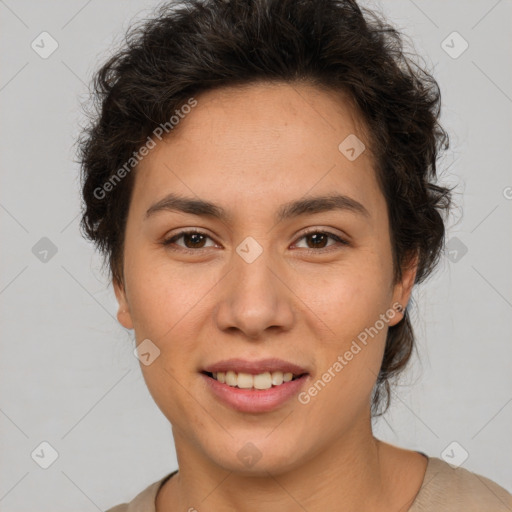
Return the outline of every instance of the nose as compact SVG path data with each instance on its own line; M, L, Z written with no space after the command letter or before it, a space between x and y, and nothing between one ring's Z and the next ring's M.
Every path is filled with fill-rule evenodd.
M272 263L269 252L265 250L256 260L249 263L237 254L233 255L230 270L224 280L224 286L221 298L215 309L215 320L219 329L225 331L238 331L251 340L258 340L263 338L272 330L277 332L290 330L294 322L293 293L287 285L283 270L279 270L278 265Z

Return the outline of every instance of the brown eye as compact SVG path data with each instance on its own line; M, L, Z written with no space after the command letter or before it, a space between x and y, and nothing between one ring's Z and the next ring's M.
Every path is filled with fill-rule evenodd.
M206 239L211 238L204 233L197 231L183 231L163 241L162 245L166 246L170 246L174 244L186 250L202 249L205 248L205 243ZM176 242L182 238L184 245L176 244Z
M204 244L205 240L205 236L201 234L197 233L187 233L183 235L182 236L182 237L185 242L185 246L188 248L202 248ZM190 246L186 243L190 241Z
M162 241L162 245L166 246L174 250L182 250L186 252L193 252L197 250L215 246L205 246L207 239L212 240L210 236L200 231L193 230L191 231L182 231L171 237ZM316 230L318 231L312 231L303 235L299 240L306 240L306 245L305 249L314 252L322 252L322 250L327 249L331 246L336 245L336 243L329 244L329 240L336 242L340 245L349 245L349 242L334 234L329 232ZM183 245L176 242L183 239Z
M324 233L312 233L314 234L309 234L305 236L305 239L309 239L311 242L313 246L312 248L324 248L328 242L329 236Z
M332 233L323 231L312 231L305 234L299 240L306 240L306 249L310 250L314 252L319 252L324 249L337 244L328 244L329 240L330 239L342 245L350 245L347 241L336 235Z

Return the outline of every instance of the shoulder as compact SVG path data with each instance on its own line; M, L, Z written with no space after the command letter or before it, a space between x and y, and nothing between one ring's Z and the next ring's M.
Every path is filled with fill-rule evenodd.
M134 497L130 502L120 504L106 510L106 512L155 512L156 510L155 503L158 492L161 486L173 475L178 472L176 470L157 481L151 484Z
M409 512L428 512L432 511L441 512L447 512L464 510L466 512L504 512L512 510L512 495L502 487L490 479L460 467L455 468L439 458L431 457L428 463L423 483Z

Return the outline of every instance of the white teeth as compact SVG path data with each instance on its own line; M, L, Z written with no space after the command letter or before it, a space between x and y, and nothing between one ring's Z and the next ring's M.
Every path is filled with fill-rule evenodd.
M247 373L238 373L237 382L238 387L244 389L249 389L253 387L253 382L254 380L252 375Z
M252 388L262 390L270 389L273 386L278 386L285 382L290 382L293 378L293 373L289 372L285 373L278 371L270 372L266 372L256 375L241 372L237 373L233 371L229 371L225 372L216 372L212 374L213 378L232 387L237 387L243 389L250 389Z
M253 376L253 382L254 388L263 390L266 389L270 389L272 386L272 380L270 372L267 372Z
M276 371L277 372L272 372L272 384L275 385L279 385L283 383L284 379L284 377L282 372Z
M225 377L225 383L228 385L235 387L237 386L237 375L236 373L232 371L227 371Z

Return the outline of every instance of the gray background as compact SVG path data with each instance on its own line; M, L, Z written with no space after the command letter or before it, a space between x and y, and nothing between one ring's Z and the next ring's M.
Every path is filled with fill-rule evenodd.
M0 78L1 131L0 142L1 168L0 213L2 246L0 273L1 378L0 421L1 436L0 511L101 510L131 498L143 488L177 467L170 426L150 397L133 353L132 334L117 324L115 298L100 268L101 259L79 235L78 169L73 146L83 120L79 104L86 96L90 76L134 19L149 15L156 1L82 0L45 2L0 0L1 73ZM395 391L391 411L375 424L376 435L393 443L438 457L455 440L454 456L469 454L462 467L487 476L512 491L510 426L512 422L511 329L512 288L510 218L512 205L511 146L511 1L399 1L362 4L379 7L402 30L411 37L418 52L426 58L440 84L443 96L442 122L451 135L451 148L440 163L444 183L458 184L457 205L448 235L450 251L431 280L413 292L416 305L412 311L418 337L418 355ZM46 30L60 45L54 53L44 60L30 46ZM456 30L470 45L457 59L447 54L441 43ZM42 469L31 456L41 464L51 462L50 450L39 445L46 440L60 455L48 469ZM461 50L461 40L447 39L453 53ZM58 251L44 255L46 236Z

